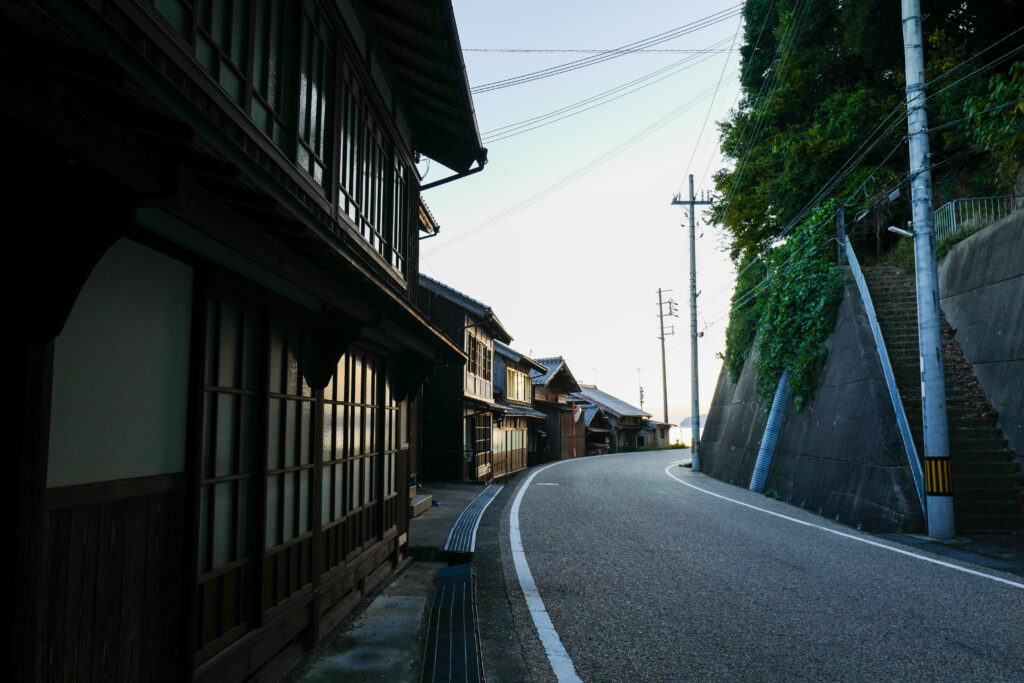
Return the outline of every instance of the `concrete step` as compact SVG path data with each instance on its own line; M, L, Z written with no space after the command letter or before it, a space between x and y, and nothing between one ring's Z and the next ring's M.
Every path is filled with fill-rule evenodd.
M966 438L951 434L949 437L949 447L951 451L962 451L966 452L989 451L998 450L1007 448L1007 443L1005 438L981 438L977 439L971 438Z
M1003 476L1016 474L1020 472L1018 462L1011 460L977 460L953 458L952 469L954 481L960 475L966 474L973 476L999 475Z
M953 483L961 482L962 486L958 489L955 485L954 490L975 491L981 491L986 495L995 494L999 491L1011 491L1019 502L1021 486L1024 481L1019 473L997 474L982 474L972 471L965 472L954 463L952 470Z
M1024 521L1024 510L1022 510L1019 491L1016 494L1016 500L1000 498L996 500L988 498L963 497L954 488L954 511L967 515L977 515L1001 517L1017 517Z
M415 496L410 506L410 513L412 517L416 517L420 515L432 506L433 502L433 498L432 495L426 494L420 494Z
M987 450L979 449L951 454L954 462L961 461L966 463L1005 462L1016 463L1015 457L1013 452L1006 448L996 448Z
M955 513L955 522L957 533L961 535L974 534L1004 534L1011 532L1024 530L1024 515L992 515L960 513Z

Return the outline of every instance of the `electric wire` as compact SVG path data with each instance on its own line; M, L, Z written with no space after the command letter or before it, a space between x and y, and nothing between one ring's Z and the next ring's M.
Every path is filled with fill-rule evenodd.
M736 16L742 12L742 4L737 4L698 20L617 48L552 67L495 81L471 88L471 93L475 94L493 91L542 79L580 69L633 53L637 50L651 47L695 32Z
M472 227L447 241L426 251L427 255L433 255L449 248L507 219L582 177L628 149L696 106L713 92L713 86L706 89L685 103L676 108L625 140L563 177L527 198Z
M685 179L692 164L715 102L719 90L721 89L723 80L730 60L731 54L726 57L716 88L715 94L712 98L707 111L692 151L691 156L684 171L683 178ZM743 25L742 15L737 25L736 31L734 32L730 49L734 44ZM681 178L680 185L684 182ZM767 19L766 13L765 24Z
M775 240L784 237L826 195L848 176L866 155L872 150L898 125L906 119L906 111L869 145L863 149L892 116L901 109L906 109L906 102L900 102L875 128L840 168L786 227ZM1000 64L1024 49L1024 45L1015 48L932 94L927 99L936 96ZM857 195L880 168L885 165L906 140L905 135L884 157L867 176L865 180L846 197L845 204ZM931 128L928 132L941 130L978 116L1022 102L1024 98L1019 98ZM1024 29L1021 27L991 44L932 80L931 84L937 83L967 63ZM756 286L751 287L730 309L744 305L767 286L767 277ZM737 273L737 279L756 263L762 260L774 247L769 246L753 258L747 266ZM972 148L932 165L933 169L979 149ZM729 317L729 313L715 321L710 327ZM717 301L720 297L720 292L711 302ZM905 183L905 179L895 187ZM730 291L726 288L720 291Z
M734 190L742 178L747 166L749 155L764 126L767 116L766 112L771 106L779 87L782 73L791 53L796 36L796 30L802 22L805 11L809 5L808 0L803 0L794 13L792 22L787 26L776 51L778 67L772 69L772 74L762 84L761 92L771 82L764 104L754 116L756 120L753 129L741 154L734 173L731 179L729 190L724 193L724 201L723 214L727 212L732 200ZM748 118L739 134L740 140L750 123ZM759 91L758 98L762 97Z
M583 113L614 101L655 84L710 59L710 55L700 59L692 56L634 80L572 104L535 117L493 129L482 134L483 142L492 143L532 131ZM638 83L644 84L625 92L620 91ZM602 98L610 95L616 95L602 100Z
M935 85L940 81L983 54L1020 32L1024 30L1024 26L1020 26L1002 38L995 41L981 50L962 61L939 75L926 85Z
M766 11L752 49L752 54L756 51L763 35L769 17L774 6L775 0L771 1ZM689 173L689 168L692 164L697 145L695 143L694 150L689 163L681 176L677 192L681 193L683 184ZM701 186L706 178L715 157L714 152L709 157L708 163L698 185ZM751 67L752 61L748 61L744 68L740 71L740 78L741 82ZM738 88L731 108L735 107L742 92L742 88ZM720 147L720 140L716 145L716 152ZM712 109L709 105L708 115ZM741 20L741 26L744 24ZM698 144L700 139L698 135Z
M490 53L571 53L602 54L615 51L606 49L543 49L521 48L463 48L463 52ZM712 52L717 53L731 52L736 50L720 49L698 48L694 49L638 49L630 51L630 54L652 53L663 54L700 54Z

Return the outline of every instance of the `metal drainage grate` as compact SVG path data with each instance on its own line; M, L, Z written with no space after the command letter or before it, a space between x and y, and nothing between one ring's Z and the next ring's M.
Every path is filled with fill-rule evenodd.
M471 564L461 564L441 570L430 613L421 680L425 682L473 682L481 680L481 670L472 597L473 593Z
M444 547L445 551L469 553L474 551L476 535L480 520L485 510L502 488L501 485L493 484L486 487L483 492L464 509L455 522L451 530Z
M924 549L937 554L957 559L992 569L1006 571L1011 573L1024 574L1024 566L1014 563L947 546L930 540L899 533L884 533L877 536L898 543Z

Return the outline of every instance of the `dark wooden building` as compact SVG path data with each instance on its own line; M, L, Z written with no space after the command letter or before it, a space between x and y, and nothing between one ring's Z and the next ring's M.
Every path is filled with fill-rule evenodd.
M650 414L637 408L618 398L598 389L595 385L582 384L576 396L580 400L589 402L599 407L609 420L611 432L610 444L611 452L629 452L646 449L655 445L648 440L658 434L657 426L649 427ZM669 425L664 425L663 436L667 437Z
M492 438L493 452L492 474L496 478L506 477L523 469L536 460L536 428L546 420L547 416L533 407L533 389L531 379L531 371L546 372L547 368L497 340L494 345L494 392L495 402L502 412L497 416Z
M419 282L419 305L423 314L451 340L463 348L467 357L465 364L451 364L435 369L424 386L422 473L423 479L440 480L490 481L493 477L493 443L495 422L505 413L494 401L494 347L496 342L508 342L512 339L490 307L434 279L421 275Z
M586 434L586 455L602 455L612 452L612 443L611 439L612 423L607 414L598 405L585 401L579 400L577 396L571 397L572 402L583 409L583 418Z
M4 152L6 354L15 378L3 504L14 525L14 577L4 599L10 654L4 666L19 680L238 680L276 677L406 559L409 485L419 446L419 386L430 369L443 362L461 367L466 355L417 311L418 231L422 216L415 156L424 154L457 173L475 172L486 160L477 131L450 0L263 0L251 2L172 0L40 0L0 6L0 131Z
M586 432L582 410L569 401L571 393L580 391L580 387L561 356L535 359L545 371L531 370L531 381L533 385L535 407L547 416L544 427L537 431L537 461L542 462L581 457L586 454L585 440Z

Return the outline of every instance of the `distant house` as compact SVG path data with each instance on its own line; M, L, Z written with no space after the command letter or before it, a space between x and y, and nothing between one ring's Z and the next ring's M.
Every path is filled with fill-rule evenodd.
M653 450L663 449L670 447L670 432L671 424L652 420L647 422L645 426L646 448Z
M585 441L586 455L600 455L610 453L612 445L611 441L612 423L607 414L598 405L588 402L580 404L583 410L583 419L585 427Z
M533 390L530 375L531 371L547 371L546 367L513 349L499 341L494 342L494 392L495 404L504 412L496 417L492 439L492 477L498 478L512 474L527 467L531 460L530 455L536 453L536 429L546 421L547 416L533 407Z
M585 454L585 426L583 422L583 411L569 401L570 394L580 391L580 386L561 356L535 359L546 371L531 370L531 376L534 392L534 406L548 417L543 428L537 432L537 462L543 462L578 457Z
M611 420L611 452L629 452L648 448L648 423L652 416L648 413L598 389L595 385L581 385L577 396L600 407ZM668 431L666 427L666 439Z
M490 307L438 281L421 274L419 280L418 306L426 318L450 339L463 348L468 358L465 364L451 364L437 368L424 384L422 477L426 479L484 481L493 478L493 439L495 422L501 422L506 410L494 401L494 347L496 341L506 343L512 339Z

